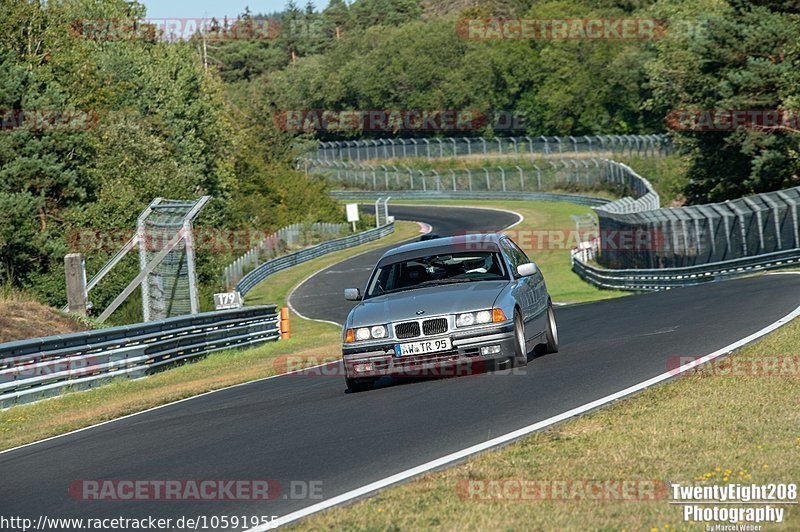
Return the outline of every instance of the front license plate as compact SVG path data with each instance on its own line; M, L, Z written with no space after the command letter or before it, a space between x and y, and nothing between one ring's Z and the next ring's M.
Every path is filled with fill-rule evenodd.
M422 354L448 350L451 349L451 343L449 338L443 338L439 339L399 344L395 344L395 352L397 356L402 356Z

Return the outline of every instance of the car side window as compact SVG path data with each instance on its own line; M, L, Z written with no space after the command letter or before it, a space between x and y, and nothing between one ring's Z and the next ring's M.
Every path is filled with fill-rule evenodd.
M520 264L528 263L532 262L527 255L516 243L509 239L508 242L515 251L517 255L519 260L521 261Z
M515 278L518 278L517 267L523 262L519 262L520 258L516 251L511 244L509 240L504 238L500 242L501 249L511 265L512 273Z

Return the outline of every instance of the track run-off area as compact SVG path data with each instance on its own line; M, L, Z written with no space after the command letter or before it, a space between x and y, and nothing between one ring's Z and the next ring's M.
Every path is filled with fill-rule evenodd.
M169 518L208 516L277 516L270 526L287 523L334 504L345 502L516 438L669 378L677 357L719 356L778 327L797 313L800 275L760 276L556 308L561 352L533 359L521 370L383 385L367 393L347 394L342 374L298 373L278 376L219 390L61 436L0 453L0 503L4 514L37 519L46 510L49 516L113 518L118 516ZM283 487L273 500L162 501L85 501L70 492L70 486L84 479L269 479ZM343 299L342 288L365 286L367 275L385 248L361 254L318 272L299 285L288 300L293 309L304 317L342 323L352 305ZM520 221L512 212L484 209L391 205L389 213L397 219L423 222L440 235L479 230L498 231Z

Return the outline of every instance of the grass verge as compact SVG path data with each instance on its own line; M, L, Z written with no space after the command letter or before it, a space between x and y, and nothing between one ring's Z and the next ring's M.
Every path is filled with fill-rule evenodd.
M330 324L298 319L295 315L291 322L293 329L293 339L268 343L248 350L233 350L215 353L191 363L187 363L142 379L120 379L98 388L84 392L66 394L62 396L32 404L15 406L0 413L0 450L39 440L213 390L270 376L280 372L281 366L274 363L277 357L289 354L317 358L338 356L341 330ZM341 260L342 256L347 256L380 246L398 242L415 236L419 229L415 223L397 222L395 233L381 240L322 257L272 276L247 298L249 304L268 303L285 304L285 298L293 287L309 273Z
M589 480L673 482L690 485L791 483L800 480L800 411L797 407L800 385L797 357L778 374L763 375L729 370L737 363L796 353L800 340L800 319L795 320L721 363L646 391L601 410L569 421L498 450L477 456L458 466L385 491L372 498L346 507L334 509L299 523L296 528L314 530L412 530L433 528L448 530L699 530L703 523L684 523L681 506L669 504L669 494L646 501L545 499L533 497L523 500L519 497L480 499L469 495L469 488L491 494L492 481L517 480L545 481L549 486L564 480L578 486ZM800 530L800 508L784 504L784 524L766 526L771 530Z

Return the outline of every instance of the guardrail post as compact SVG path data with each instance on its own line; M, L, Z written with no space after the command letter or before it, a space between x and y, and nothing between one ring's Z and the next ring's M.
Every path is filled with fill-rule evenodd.
M502 188L503 192L506 192L506 187L505 172L503 167L498 167L500 170L501 174L501 178Z
M452 185L453 191L456 191L457 190L456 181L456 176L454 171L452 168L448 171L450 171L452 180Z

